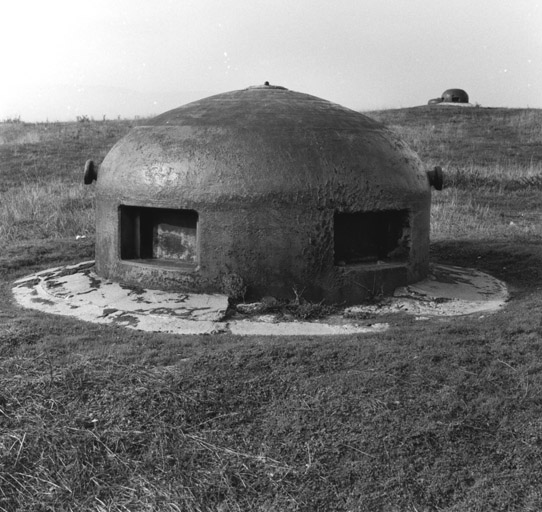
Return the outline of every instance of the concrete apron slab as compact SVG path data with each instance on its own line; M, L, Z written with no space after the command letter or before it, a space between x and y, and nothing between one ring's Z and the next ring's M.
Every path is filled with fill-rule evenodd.
M364 305L351 307L344 310L350 314L358 312L381 314L406 313L413 315L418 319L424 319L436 316L445 317L473 314L481 314L494 312L502 308L510 297L506 284L490 275L474 269L454 266L440 265L431 265L430 272L426 279L412 285L396 289L393 298L374 305Z
M239 335L333 335L382 332L389 328L387 323L372 323L355 319L368 315L403 313L413 314L418 318L428 318L434 316L451 316L495 311L502 308L508 298L506 285L493 277L472 269L434 265L428 278L416 284L396 290L395 295L380 302L344 308L343 313L312 321L282 321L279 315L261 314L244 318L240 315L227 317L228 297L220 294L183 294L125 286L101 278L94 273L94 261L87 261L79 264L48 269L15 281L12 294L21 306L48 313L69 316L96 323L118 325L139 330L180 334L206 334L229 333Z

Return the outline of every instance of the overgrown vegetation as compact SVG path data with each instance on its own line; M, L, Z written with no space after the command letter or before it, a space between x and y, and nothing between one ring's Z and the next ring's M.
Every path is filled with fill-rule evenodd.
M0 125L0 511L267 511L537 511L542 509L542 326L538 312L542 306L542 239L541 234L542 110L419 108L368 113L392 127L420 154L427 167L443 165L446 189L433 194L431 254L434 261L481 268L507 281L513 296L506 309L492 316L420 321L398 315L387 333L326 338L292 337L178 336L146 333L96 325L20 309L9 299L12 280L39 269L93 257L93 187L82 187L82 167L87 157L99 162L118 138L130 128L131 122L88 122L33 125L20 122ZM308 305L300 298L289 315L318 315L318 305Z
M370 116L385 123L402 137L420 156L429 169L436 165L442 165L445 175L445 191L433 194L432 223L432 241L467 239L476 240L483 238L500 239L541 237L542 230L538 211L542 184L542 110L526 109L500 109L437 107L419 107L407 109L370 112Z
M133 126L143 121L114 121L92 122L85 115L85 120L72 123L0 123L0 246L17 240L58 239L77 236L94 237L94 188L83 186L83 167L86 160L90 158L100 162L115 142Z

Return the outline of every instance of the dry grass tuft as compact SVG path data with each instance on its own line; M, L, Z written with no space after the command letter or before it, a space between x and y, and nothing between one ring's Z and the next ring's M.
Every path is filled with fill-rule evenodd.
M542 227L537 213L539 192L542 188L542 110L468 108L453 110L427 107L368 113L370 116L385 122L418 152L428 169L440 164L444 170L444 192L434 192L431 219L432 240L475 240L484 238L499 239L524 239L542 236Z
M236 510L244 489L253 493L263 486L271 487L287 475L300 470L268 456L263 448L257 449L230 445L216 426L224 421L231 424L247 421L250 411L240 412L229 409L231 404L224 403L220 411L215 410L216 386L202 395L192 378L187 378L178 366L163 368L136 367L112 362L97 372L94 361L83 360L60 370L45 358L40 365L26 361L8 361L3 365L12 378L6 379L0 400L3 432L0 436L0 460L5 471L1 471L0 510L14 510L23 502L26 510L67 510L76 502L79 510L162 510L167 511ZM25 372L24 386L18 372Z
M19 187L0 193L0 244L4 244L19 240L66 238L78 236L94 236L94 190L81 184L71 184L58 179L35 182L24 183Z

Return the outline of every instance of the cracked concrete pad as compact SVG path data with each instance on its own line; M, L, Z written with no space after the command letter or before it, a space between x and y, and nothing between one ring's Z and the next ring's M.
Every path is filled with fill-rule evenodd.
M18 303L25 307L36 309L49 313L69 316L98 323L110 323L147 331L178 332L189 334L199 334L219 332L223 329L218 323L225 315L228 305L228 296L216 294L190 294L166 292L125 286L99 278L93 271L94 262L90 261L71 266L50 269L16 281L13 292Z
M506 284L488 274L474 269L444 265L431 265L429 274L427 278L417 283L396 289L393 298L374 305L367 305L354 306L346 309L350 314L359 312L378 314L405 313L417 315L421 317L444 316L455 316L478 313L490 313L498 310L504 306L509 297Z
M356 323L346 324L330 324L323 322L312 322L304 321L282 322L278 321L268 322L245 320L239 320L228 323L229 328L232 334L241 335L331 335L373 333L386 331L390 326L386 323L378 323L370 325L361 325Z
M239 335L330 335L380 332L388 328L387 324L364 325L360 322L329 319L330 324L325 321L279 321L275 315L261 315L252 319L224 319L228 305L228 298L224 295L187 294L152 290L122 285L99 277L93 272L94 262L90 261L74 265L49 269L23 278L14 283L13 295L21 306L53 314L69 316L96 323L110 324L147 331L183 334L208 334L229 333Z
M410 314L422 318L437 316L447 317L477 313L491 313L503 307L508 298L507 285L492 276L473 269L432 264L428 278L415 284L397 289L394 297L388 297L379 302L349 307L336 314L312 321L287 320L279 313L246 315L241 312L251 311L250 305L238 308L238 312L225 318L228 307L228 296L217 294L192 294L169 292L122 285L99 277L94 273L94 261L89 261L74 265L54 268L39 272L16 281L13 288L14 297L21 306L53 314L69 316L96 323L117 325L140 330L181 334L210 334L227 333L239 335L341 335L384 332L389 327L388 323L376 323L373 318L383 314ZM359 319L373 317L371 323ZM262 310L259 303L253 311Z

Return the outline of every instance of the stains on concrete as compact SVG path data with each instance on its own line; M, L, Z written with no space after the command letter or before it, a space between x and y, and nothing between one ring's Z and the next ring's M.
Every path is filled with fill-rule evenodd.
M416 315L422 318L438 316L447 317L479 313L490 313L498 310L504 306L509 297L508 291L505 283L485 273L474 269L453 266L431 265L428 277L424 280L417 283L396 289L392 299L376 306L357 306L347 309L351 313L356 311L373 312L378 314L405 313Z
M117 308L106 308L103 310L102 317L104 318L119 311Z
M428 268L431 187L422 163L415 153L388 128L360 113L317 97L277 87L258 87L224 93L171 110L130 131L103 159L96 185L96 273L103 278L143 288L193 293L217 293L256 301L269 294L282 299L294 299L293 287L305 290L306 298L314 302L356 304L372 296L372 280L381 281L384 292L425 278ZM355 279L345 278L344 268L357 275ZM395 266L372 266L381 261Z
M508 292L505 284L489 275L473 269L438 265L431 266L428 278L415 284L396 289L394 295L372 303L334 309L333 314L314 320L300 321L276 311L266 313L267 306L275 301L268 297L260 303L240 305L234 313L228 310L228 296L218 294L180 294L158 290L139 289L133 294L133 289L98 277L92 272L92 262L83 262L78 270L76 266L54 268L20 279L14 283L13 294L20 306L53 314L69 316L96 323L119 325L132 329L180 334L211 334L228 333L238 335L341 335L384 332L389 327L389 323L376 321L380 315L413 315L417 318L443 317L494 312L503 307L508 299Z
M138 315L122 313L117 316L113 317L113 323L115 323L126 327L130 327L136 329L140 323L140 319Z
M54 306L55 304L53 301L45 299L39 297L37 298L32 298L32 303L41 305L46 306ZM38 309L40 308L35 308Z

